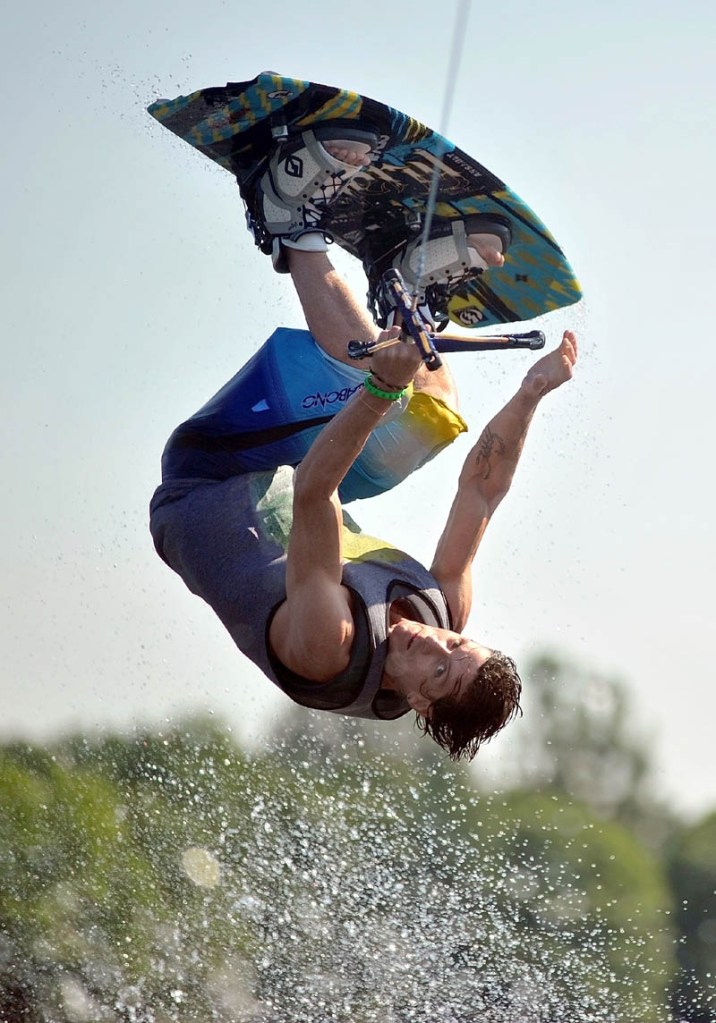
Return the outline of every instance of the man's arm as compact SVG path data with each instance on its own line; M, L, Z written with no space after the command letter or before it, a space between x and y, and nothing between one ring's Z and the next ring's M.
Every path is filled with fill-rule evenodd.
M294 483L293 520L287 557L286 600L275 616L271 628L271 641L278 658L291 670L316 681L327 681L348 666L353 637L353 618L348 591L342 585L342 514L337 489L376 426L390 406L390 402L362 390L323 430L296 471ZM371 368L383 378L400 389L410 382L422 362L415 346L400 343L375 354ZM383 333L381 337L398 336L398 327Z
M510 488L534 412L542 397L571 378L577 355L576 337L572 332L566 332L558 349L539 360L528 373L518 391L487 425L465 461L447 523L438 543L431 571L440 584L447 598L456 631L461 631L465 625L472 605L472 583L471 566L492 515Z

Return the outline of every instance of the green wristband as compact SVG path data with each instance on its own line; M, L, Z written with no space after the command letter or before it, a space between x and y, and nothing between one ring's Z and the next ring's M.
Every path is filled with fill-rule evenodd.
M367 376L364 383L364 386L367 391L377 397L387 400L394 401L400 399L406 392L406 387L398 391L385 391L375 386L371 381L370 376Z

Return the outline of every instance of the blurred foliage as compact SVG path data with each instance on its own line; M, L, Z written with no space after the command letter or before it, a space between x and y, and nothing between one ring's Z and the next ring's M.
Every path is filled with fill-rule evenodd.
M676 1018L701 1023L713 1023L716 1015L716 811L699 822L680 831L667 849L668 871L675 900L677 921L681 938L678 955L681 968L674 998L674 1011Z
M512 770L517 786L551 790L571 797L591 807L600 817L619 820L651 847L660 848L667 839L675 822L667 806L657 801L653 781L653 756L649 739L635 731L637 716L630 704L627 688L621 679L575 664L564 658L544 653L530 663L526 674L529 727L522 729L519 757Z
M409 723L382 727L293 708L259 755L248 756L214 720L197 721L160 733L68 739L47 750L16 742L0 750L0 1023L170 1023L478 1023L660 1023L669 1019L706 1023L713 1020L712 982L716 944L716 817L685 828L652 802L648 748L624 731L625 701L620 685L544 657L534 667L531 729L513 776L518 787L499 796L480 791L474 769L449 763L433 743L419 738Z

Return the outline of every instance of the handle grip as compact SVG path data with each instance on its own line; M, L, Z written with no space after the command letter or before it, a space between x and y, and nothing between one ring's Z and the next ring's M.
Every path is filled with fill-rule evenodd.
M439 335L432 334L428 335L431 346L438 352L447 353L515 349L525 349L536 351L544 348L546 340L544 332L537 330L527 332L466 338L461 336ZM400 342L400 338L378 342L365 342L353 340L348 343L347 350L349 358L356 360L368 358L378 350ZM423 358L430 369L429 360L435 351Z

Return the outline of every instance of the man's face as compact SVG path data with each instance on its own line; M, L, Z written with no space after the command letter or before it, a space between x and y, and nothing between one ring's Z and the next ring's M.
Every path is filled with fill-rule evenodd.
M390 631L384 671L396 688L405 695L412 709L426 717L433 702L445 696L452 696L458 701L480 668L492 654L492 650L449 630L432 627L402 618Z

